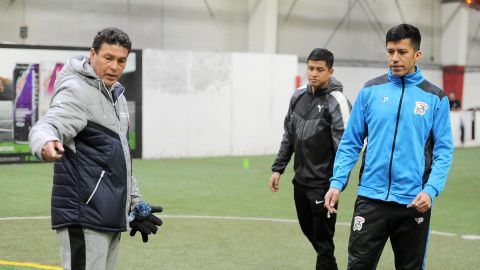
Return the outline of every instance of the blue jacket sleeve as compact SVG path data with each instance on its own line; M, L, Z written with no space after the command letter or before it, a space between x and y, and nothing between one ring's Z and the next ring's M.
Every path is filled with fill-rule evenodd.
M423 191L430 195L432 200L442 192L445 185L452 160L453 154L453 141L450 120L449 100L445 95L441 100L433 119L433 144L434 142L433 151L433 157L432 170Z
M364 90L361 90L353 106L351 114L345 131L340 142L340 144L336 154L334 165L334 170L332 178L330 180L330 187L342 190L347 186L350 172L357 161L361 150L362 150L366 133L366 124L364 115L366 107L366 103L364 101Z

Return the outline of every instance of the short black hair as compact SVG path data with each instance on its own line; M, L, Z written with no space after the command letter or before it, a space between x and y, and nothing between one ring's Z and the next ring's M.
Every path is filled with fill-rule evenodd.
M98 54L99 48L100 50L101 45L105 43L111 45L118 45L128 49L129 53L131 49L131 42L127 34L121 30L115 27L108 27L98 31L98 32L93 41L92 47Z
M325 61L326 63L326 65L330 70L333 66L334 60L334 56L329 50L321 48L315 48L309 55L307 59L307 63L309 60L316 61Z
M386 36L386 44L389 42L395 42L399 41L403 39L410 39L411 44L413 48L417 51L420 49L421 39L421 37L419 29L412 25L408 24L401 24L391 28L387 33Z

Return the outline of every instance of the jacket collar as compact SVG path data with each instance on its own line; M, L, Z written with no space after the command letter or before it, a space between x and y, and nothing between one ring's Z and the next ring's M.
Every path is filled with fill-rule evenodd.
M424 80L422 72L420 68L416 66L415 67L415 72L407 75L403 76L405 82L405 86L409 86L416 85L420 83ZM401 87L402 85L402 77L398 77L393 75L391 70L389 68L388 73L388 79L396 85Z
M338 91L342 92L343 91L343 87L342 83L338 81L335 77L333 77L333 76L329 78L329 83L326 89L317 89L317 91L315 91L315 96L319 96L334 91ZM306 88L306 92L310 94L311 95L313 95L312 87L309 83Z
M317 89L314 94L312 88L312 85L308 84L306 90L306 92L310 95L318 96L322 94L327 89Z
M112 92L111 90L112 96L114 103L116 103L117 99L124 93L125 89L120 83L116 82L114 86Z

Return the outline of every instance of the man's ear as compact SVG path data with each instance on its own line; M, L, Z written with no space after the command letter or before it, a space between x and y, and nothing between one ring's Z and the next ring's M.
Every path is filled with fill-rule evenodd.
M91 48L90 51L90 62L91 62L95 59L96 55L96 52L94 48Z
M415 60L416 62L421 60L423 55L421 51L419 50L415 52Z

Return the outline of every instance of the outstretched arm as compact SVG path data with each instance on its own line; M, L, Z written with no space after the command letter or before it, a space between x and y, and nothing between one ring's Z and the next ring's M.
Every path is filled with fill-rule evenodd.
M29 143L32 153L39 159L47 161L52 161L60 159L64 149L64 145L74 150L73 138L87 125L88 116L85 106L86 103L82 100L81 90L66 88L58 90L53 98L49 109L45 116L33 126L29 134Z

